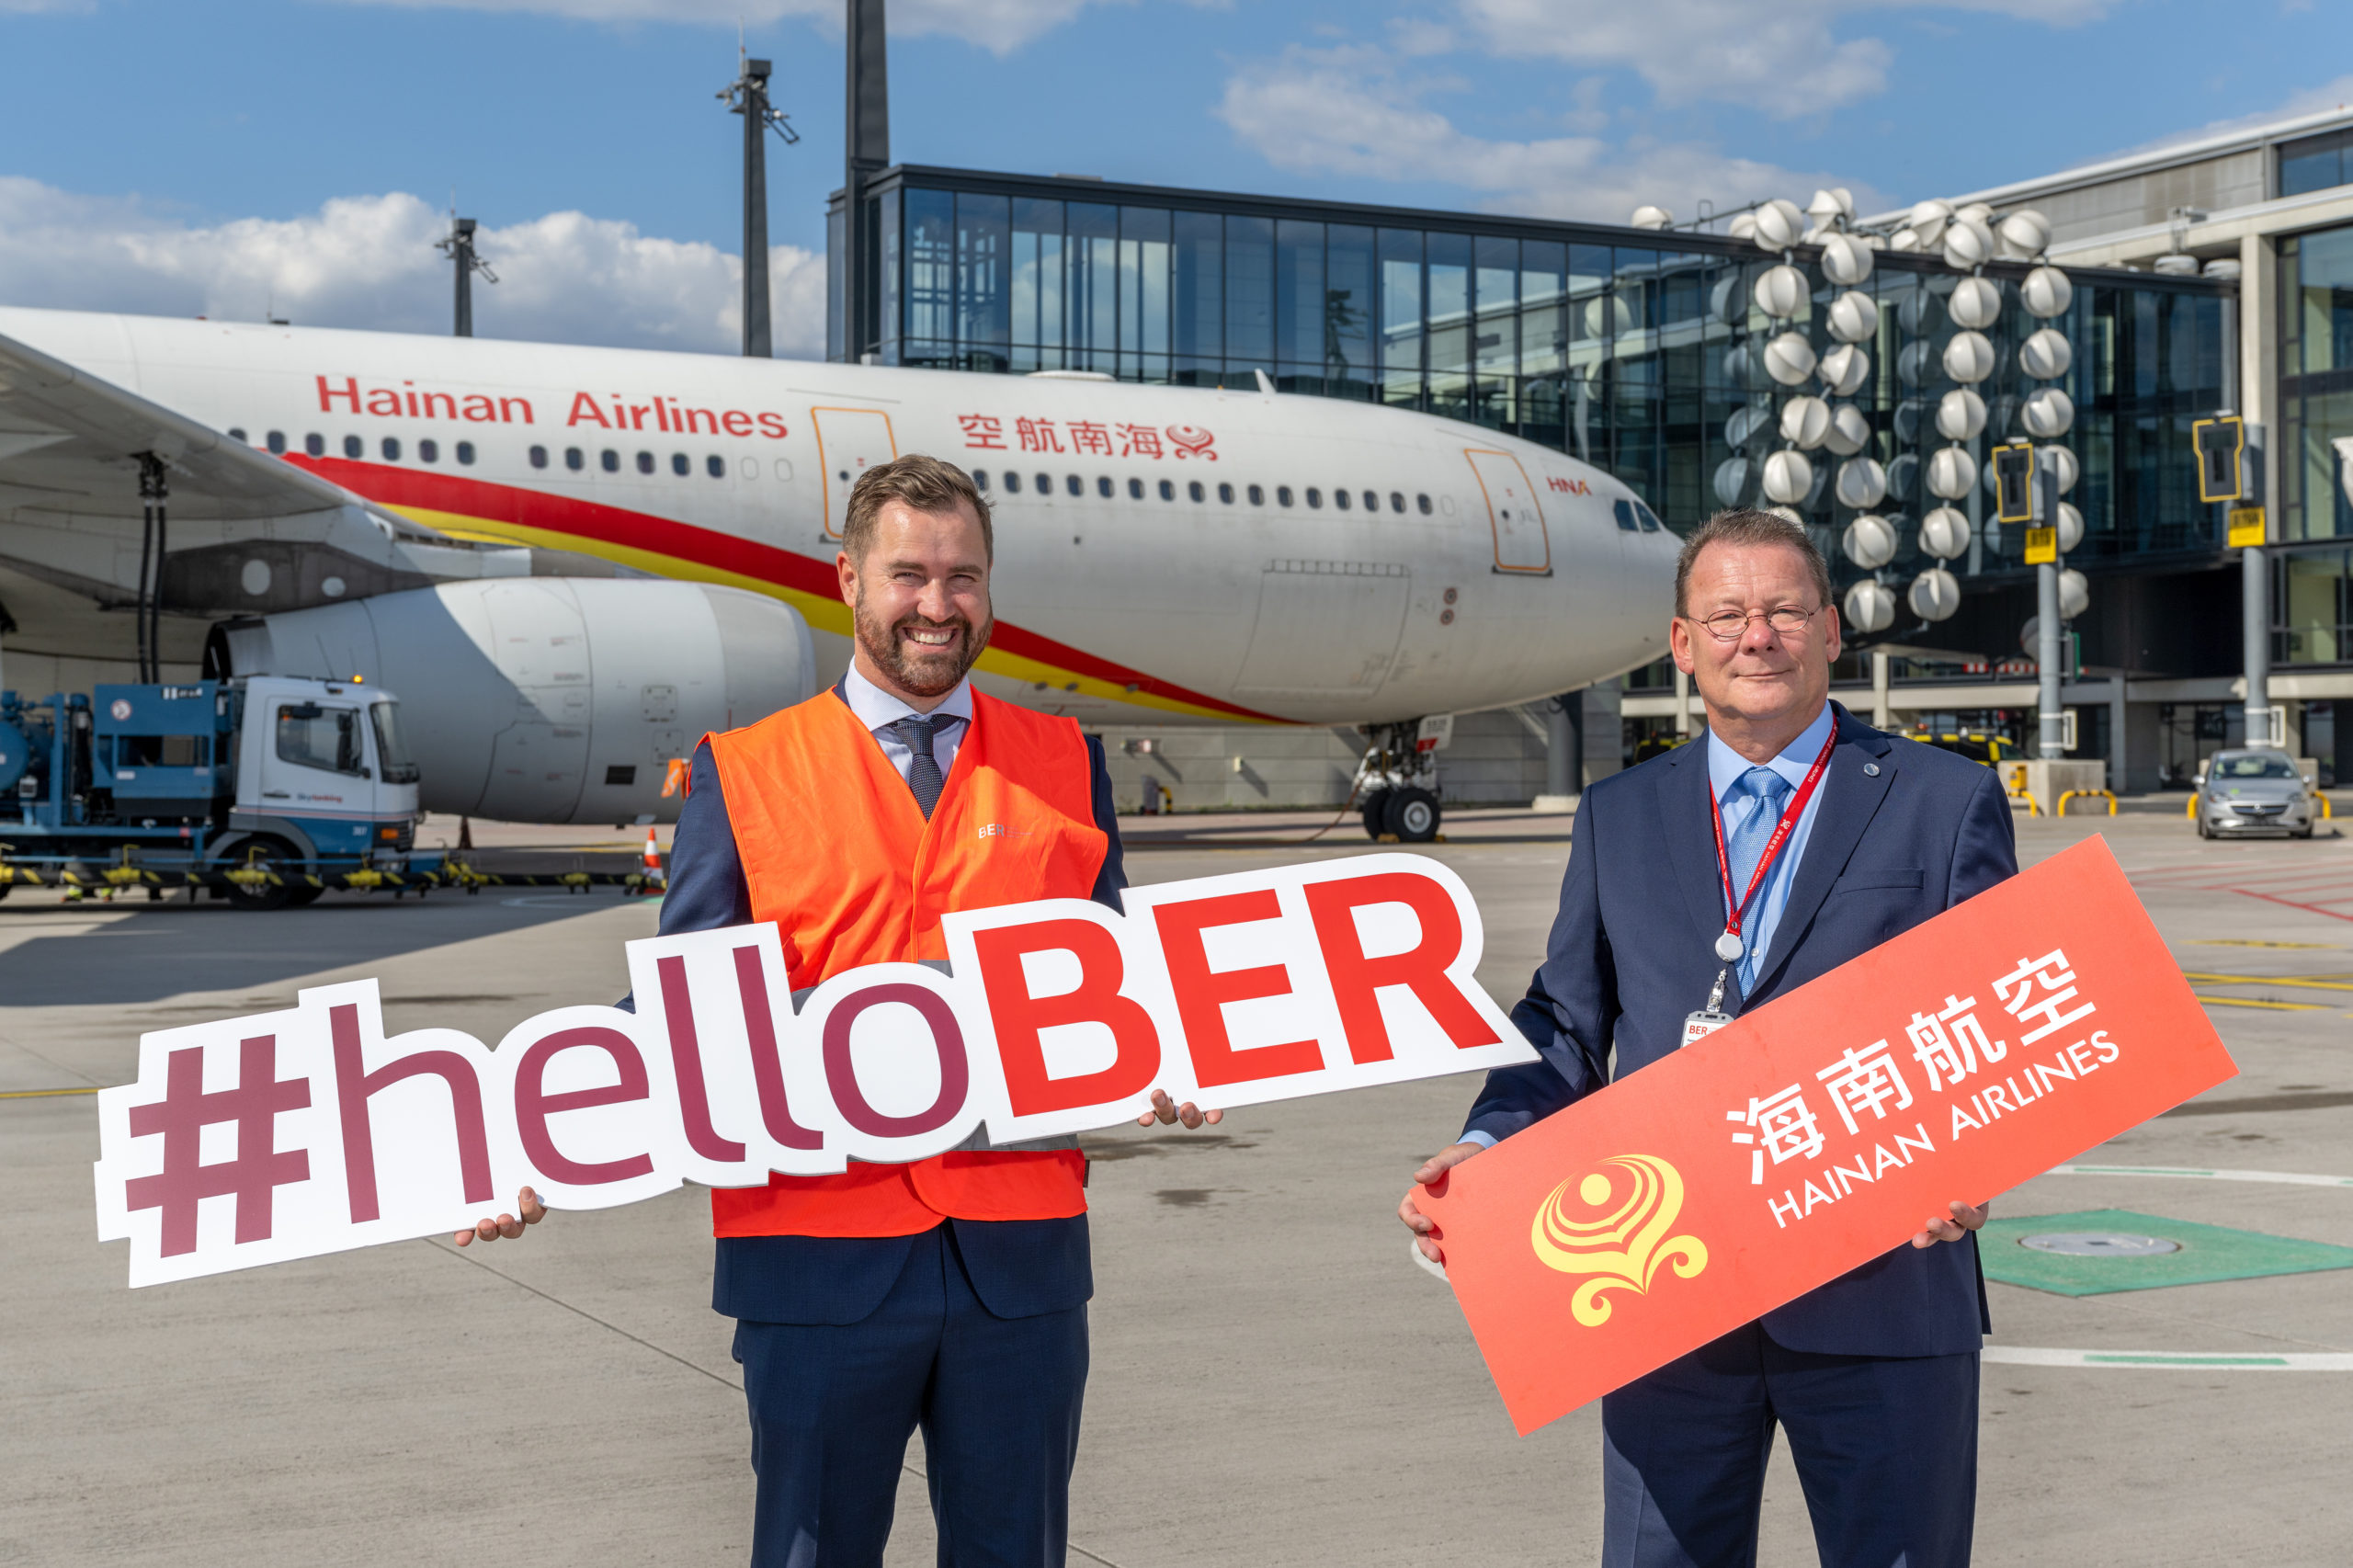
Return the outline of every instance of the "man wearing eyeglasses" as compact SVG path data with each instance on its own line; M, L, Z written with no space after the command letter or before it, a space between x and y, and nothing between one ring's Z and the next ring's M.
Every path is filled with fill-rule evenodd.
M1594 784L1579 803L1568 870L1546 958L1512 1017L1543 1060L1491 1073L1458 1141L1415 1174L1426 1185L1462 1160L2016 873L2010 808L1993 769L1868 727L1827 696L1842 642L1826 565L1802 528L1774 513L1722 512L1688 539L1678 560L1671 647L1706 707L1706 737ZM1897 1249L1604 1397L1604 1562L1608 1568L1745 1568L1754 1563L1763 1483L1776 1426L1786 1430L1825 1568L1960 1568L1970 1557L1975 1485L1978 1352L1989 1323L1973 1233L1987 1218L1986 1195L1961 1194ZM1427 1256L1442 1262L1444 1236L1407 1199L1399 1210Z

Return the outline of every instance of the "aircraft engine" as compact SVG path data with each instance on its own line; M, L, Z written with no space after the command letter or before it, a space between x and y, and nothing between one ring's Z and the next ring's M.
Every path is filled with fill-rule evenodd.
M745 725L812 694L815 665L808 625L790 606L745 590L666 579L520 577L451 583L216 626L207 650L207 674L361 677L396 696L406 743L421 771L421 801L427 810L524 823L675 821L684 794L662 795L669 762L687 757L703 733Z

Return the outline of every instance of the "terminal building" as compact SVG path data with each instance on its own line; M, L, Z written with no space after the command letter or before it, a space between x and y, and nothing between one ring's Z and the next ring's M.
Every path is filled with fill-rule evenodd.
M1888 589L1895 613L1842 662L1840 699L1887 726L2026 746L2035 732L2036 665L2021 636L2037 603L2020 528L2001 526L1986 483L1958 495L1937 453L1956 445L1990 483L1989 449L2027 436L2029 399L2044 386L2063 392L2082 536L2067 551L2087 601L2072 617L2063 700L2075 714L2073 756L2103 761L2126 793L2186 787L2206 756L2245 736L2241 554L2226 545L2226 506L2200 501L2191 426L2227 410L2256 426L2269 510L2270 716L2288 747L2339 772L2334 702L2353 697L2353 520L2330 441L2352 434L2353 267L2353 115L2338 113L1954 199L2043 212L2072 297L2047 318L2027 309L2028 258L1976 267L1998 293L1980 427L1961 439L1935 428L1958 324L1946 306L1967 273L1931 249L1877 248L1859 289L1879 308L1860 339L1828 319L1839 295L1815 245L1770 254L1722 223L1666 229L1583 224L896 165L860 178L857 245L842 193L832 200L828 356L985 373L1083 372L1136 381L1252 386L1262 373L1283 393L1378 401L1472 422L1559 448L1622 479L1678 530L1726 504L1756 504L1791 389L1771 376L1768 343L1794 329L1822 353L1853 343L1839 392L1869 426L1859 443L1816 452L1810 489L1789 501L1833 560L1842 597L1867 576ZM1463 716L1441 772L1447 796L1459 803L1520 801L1627 765L1694 729L1697 702L1664 663L1597 688L1512 712ZM1337 803L1356 757L1353 733L1234 730L1107 735L1135 788L1153 776L1180 807ZM1767 317L1757 279L1785 258L1804 273L1804 298ZM1885 493L1841 495L1833 450L1875 460ZM2066 340L2059 371L2029 381L2020 346L2050 329ZM1893 557L1843 548L1865 511L1890 525ZM1920 520L1942 506L1968 519L1927 553ZM1904 212L1854 222L1885 238ZM1917 586L1939 571L1958 595Z

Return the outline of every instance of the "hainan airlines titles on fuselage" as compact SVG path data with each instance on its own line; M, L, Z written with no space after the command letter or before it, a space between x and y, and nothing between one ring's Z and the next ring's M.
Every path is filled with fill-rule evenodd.
M863 469L907 451L929 451L972 470L996 504L995 634L975 676L997 695L1093 722L1374 722L1530 700L1648 663L1662 652L1675 540L1619 482L1554 449L1414 412L1311 396L63 312L0 310L0 331L451 535L574 551L653 574L730 584L785 599L810 621L825 679L847 662L849 624L832 565L847 490Z

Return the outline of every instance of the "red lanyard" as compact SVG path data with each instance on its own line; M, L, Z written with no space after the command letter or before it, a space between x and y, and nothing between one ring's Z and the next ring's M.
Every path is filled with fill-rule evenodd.
M1835 719L1820 754L1813 762L1763 849L1745 892L1735 904L1720 807L1712 789L1710 795L1716 849L1728 915L1726 934L1738 939L1745 915L1824 773L1837 741L1837 727Z

